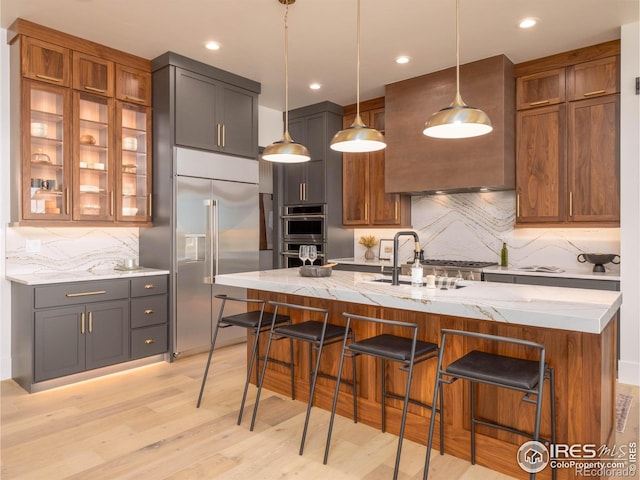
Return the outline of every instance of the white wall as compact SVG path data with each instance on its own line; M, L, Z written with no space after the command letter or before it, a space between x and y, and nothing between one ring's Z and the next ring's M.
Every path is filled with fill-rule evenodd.
M621 310L621 359L619 363L619 380L623 383L640 385L640 351L638 344L640 337L639 317L640 313L639 301L640 293L640 256L638 250L640 246L640 195L638 187L640 183L640 170L638 165L640 157L640 96L635 93L635 78L640 76L640 22L622 26L621 33L622 48L621 57L621 175L621 229L622 233L621 244L622 251L621 280L623 299Z
M10 165L9 157L9 48L6 43L6 29L0 29L0 272L5 272L6 230L10 215L10 199L9 176ZM0 275L0 380L11 378L11 351L10 344L11 334L10 321L11 313L10 290L10 283L5 279L4 275Z

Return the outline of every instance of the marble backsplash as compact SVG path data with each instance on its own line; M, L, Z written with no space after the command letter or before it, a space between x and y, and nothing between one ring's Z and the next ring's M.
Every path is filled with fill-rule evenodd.
M520 267L532 265L552 265L565 269L591 271L594 265L579 263L576 258L579 253L620 253L620 228L515 228L515 191L472 193L442 195L412 196L412 229L418 232L426 258L460 260L499 261L502 243L507 242L510 267ZM355 229L354 234L354 250L356 258L363 257L365 249L357 243L362 235L374 235L379 239L392 239L397 230L389 229ZM413 240L409 237L401 237L400 262L413 256ZM606 264L606 271L619 273L620 265Z
M6 275L57 271L61 272L109 270L121 264L123 260L129 258L138 259L138 228L72 228L8 227L6 231Z

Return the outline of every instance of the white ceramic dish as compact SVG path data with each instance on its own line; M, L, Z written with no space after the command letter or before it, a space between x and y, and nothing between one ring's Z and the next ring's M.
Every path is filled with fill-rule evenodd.
M80 192L94 193L98 193L99 191L99 187L94 185L80 185Z
M137 214L138 210L138 208L132 207L123 207L122 210L123 215L128 216L134 216Z

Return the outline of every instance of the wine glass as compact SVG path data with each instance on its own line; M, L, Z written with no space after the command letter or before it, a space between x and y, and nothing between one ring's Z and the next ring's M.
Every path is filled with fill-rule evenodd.
M309 258L309 246L307 245L300 245L299 248L299 255L298 255L300 259L303 263L303 266L306 265L306 260L310 259Z
M311 245L310 244L309 249L308 257L311 263L312 266L317 258L317 249L316 245Z

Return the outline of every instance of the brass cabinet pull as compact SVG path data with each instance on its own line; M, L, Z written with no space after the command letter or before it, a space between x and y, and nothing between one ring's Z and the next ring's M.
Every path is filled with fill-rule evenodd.
M106 90L97 88L95 87L85 85L84 88L86 90L99 93L106 93Z
M148 217L151 218L152 216L152 196L149 192L149 194L147 194L148 200Z
M153 309L145 309L144 313L148 315L151 314L155 313Z
M104 289L99 291L82 292L76 293L68 293L64 295L67 297L78 297L85 296L98 295L107 293Z
M544 100L529 103L530 106L537 106L546 104L550 103L550 100L548 99Z
M397 199L394 206L394 220L396 220L397 222L399 215L399 202Z
M303 200L307 200L307 182L303 183Z
M603 94L607 91L605 90L597 90L595 91L594 91L583 93L583 96L587 97L596 95Z
M85 313L83 312L81 312L81 334L85 335Z
M225 148L226 138L226 127L223 123L222 125L222 147Z
M113 216L114 214L114 192L112 189L110 192L110 216Z
M155 339L146 339L145 338L144 343L148 345L151 344L152 344L156 342Z
M573 196L572 192L569 192L569 216L572 217L573 215Z
M51 81L57 82L61 82L64 80L61 78L51 77L46 75L38 74L36 74L36 77L41 79Z
M520 217L520 194L517 194L516 199L516 217Z
M70 212L70 200L69 189L67 188L66 187L64 191L65 193L65 214L67 214L67 216Z
M303 185L301 182L299 185L299 200L302 201L303 199L302 187Z
M89 333L92 333L93 327L93 316L91 310L88 314L89 326Z
M365 203L365 211L364 220L368 222L369 218L368 207L368 203Z
M151 289L155 288L155 285L153 284L145 284L144 287L144 289Z
M220 147L221 129L221 124L217 123L216 125L217 131L216 142L216 146Z
M145 101L141 98L133 96L125 95L125 99L128 100L139 102L143 102Z

